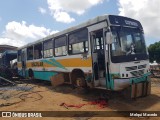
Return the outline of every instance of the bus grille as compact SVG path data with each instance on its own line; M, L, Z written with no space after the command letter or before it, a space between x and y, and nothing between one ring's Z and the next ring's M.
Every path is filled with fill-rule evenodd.
M139 64L138 69L146 68L146 64L142 65L140 65Z
M134 71L130 72L133 77L135 77L140 76L144 74L144 70L140 70L138 71Z
M137 69L137 68L140 69L146 68L146 64L142 64L144 65L133 66L129 67L125 67L126 71L138 70Z
M136 77L141 76L144 74L144 69L146 68L147 64L144 64L135 66L125 67L126 71L129 71L132 76L132 77Z
M130 71L138 69L137 68L137 66L132 66L130 67L126 67L126 71Z

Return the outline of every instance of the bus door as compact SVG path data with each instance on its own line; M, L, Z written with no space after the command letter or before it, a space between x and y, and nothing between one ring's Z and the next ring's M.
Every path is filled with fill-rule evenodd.
M22 67L22 76L26 77L26 71L25 73L26 69L26 49L22 49L21 59Z
M104 44L103 29L102 29L100 30L99 30L91 32L91 38L92 54L93 69L94 79L94 86L97 87L106 87L106 72L105 57L105 52L104 48L105 48Z

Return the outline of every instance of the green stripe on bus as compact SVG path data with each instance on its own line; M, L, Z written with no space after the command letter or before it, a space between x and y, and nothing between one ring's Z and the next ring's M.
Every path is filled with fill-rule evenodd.
M50 78L58 73L51 71L34 71L34 78L44 80L50 81Z
M52 58L53 59L44 60L40 60L43 62L47 64L49 64L56 67L63 68L61 69L66 69L66 68L54 59Z

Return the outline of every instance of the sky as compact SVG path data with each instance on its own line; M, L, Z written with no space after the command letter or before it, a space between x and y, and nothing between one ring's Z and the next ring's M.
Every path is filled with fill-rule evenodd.
M108 14L119 15L133 18L141 22L144 29L145 37L147 46L156 42L160 41L160 0L1 0L0 3L0 44L3 45L5 44L20 47L28 43L32 42L68 28L79 24L100 15Z

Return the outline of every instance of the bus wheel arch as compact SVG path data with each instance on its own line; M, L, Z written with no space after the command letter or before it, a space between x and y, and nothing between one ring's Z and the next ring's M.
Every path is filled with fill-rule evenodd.
M32 69L30 67L28 70L28 75L30 78L34 78L34 73Z
M71 83L76 86L84 87L86 85L85 80L85 76L84 72L80 69L74 69L73 71L72 69L71 76Z

